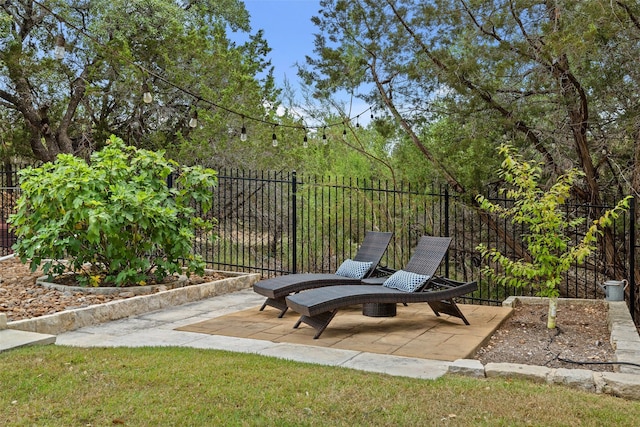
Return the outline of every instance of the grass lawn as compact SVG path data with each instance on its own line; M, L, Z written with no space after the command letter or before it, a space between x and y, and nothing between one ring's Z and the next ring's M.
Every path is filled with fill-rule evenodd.
M385 425L394 426L443 425L466 426L474 425L635 426L640 418L640 402L583 392L559 386L504 379L481 380L462 377L448 376L434 381L413 379L293 362L253 355L183 348L127 348L85 349L56 346L22 348L0 353L0 424L4 426L194 426L231 425L324 426Z

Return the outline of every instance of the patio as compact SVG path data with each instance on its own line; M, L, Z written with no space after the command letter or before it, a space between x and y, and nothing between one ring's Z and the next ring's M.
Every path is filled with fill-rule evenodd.
M469 326L464 325L459 319L444 315L437 318L426 304L412 304L405 307L398 305L397 317L371 317L363 316L360 307L353 307L339 312L330 326L318 340L312 339L315 332L312 328L304 325L297 329L292 329L299 315L289 310L282 319L277 317L277 310L267 308L261 312L258 306L176 328L180 331L293 344L298 344L416 358L450 361L472 357L478 347L482 345L508 316L512 309L508 307L496 307L462 304L461 309L470 322Z

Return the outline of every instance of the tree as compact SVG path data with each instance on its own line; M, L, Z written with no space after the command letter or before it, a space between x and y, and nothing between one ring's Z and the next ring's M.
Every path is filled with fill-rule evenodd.
M586 174L581 194L585 200L596 201L602 197L597 175L606 172L606 166L592 160L606 149L608 157L629 156L622 147L635 139L639 75L633 59L640 48L634 41L638 34L638 5L624 2L578 2L512 1L472 2L418 1L323 0L322 14L313 21L324 32L316 36L317 59L308 59L311 68L301 73L323 93L355 88L367 83L372 89L366 99L385 106L434 165L442 165L420 137L420 130L445 117L455 126L474 124L466 133L468 138L499 131L506 136L514 135L519 146L536 152L549 172L562 173L565 164L577 164ZM455 187L460 183L452 175L447 177ZM622 179L616 173L608 179Z
M274 101L276 95L269 63L265 58L269 49L260 32L250 36L249 41L241 45L230 42L227 30L249 32L249 16L241 1L98 0L90 2L78 0L22 0L3 3L0 7L0 24L3 30L0 39L0 108L20 114L15 126L24 126L26 138L34 157L41 161L51 161L60 153L70 153L86 156L101 145L111 133L118 134L129 143L148 148L165 148L170 155L190 154L192 162L211 158L225 151L214 149L238 136L242 118L236 112L261 118L265 116L264 101ZM56 44L65 46L66 54L63 59L56 59L51 53ZM152 93L153 103L143 103L143 89ZM189 127L189 121L196 116L202 127Z
M564 209L564 203L569 199L571 190L576 180L583 173L574 168L561 176L546 190L540 188L541 167L537 164L521 160L510 145L501 145L498 150L499 154L504 157L499 174L510 187L501 191L510 200L514 200L513 206L507 207L492 202L484 196L477 197L482 209L524 227L525 231L524 241L531 259L512 259L495 248L489 248L482 244L478 247L484 259L493 264L494 268L486 265L485 272L500 283L520 288L526 286L537 289L540 296L549 297L549 311L547 327L553 329L556 325L556 310L559 287L564 275L575 262L580 263L596 249L597 239L629 205L630 195L623 199L612 209L603 213L601 217L593 221L580 241L574 242L569 232L577 226L586 222L584 217L571 218Z
M300 72L307 82L314 85L320 97L340 90L367 87L372 89L363 97L371 104L383 106L429 164L461 194L472 194L464 177L469 164L495 164L495 160L486 157L491 150L477 150L471 141L482 138L495 147L505 139L512 141L521 153L544 163L542 185L553 183L557 177L574 167L583 172L571 189L581 200L596 205L632 192L637 194L640 181L640 74L635 62L640 53L640 5L636 2L511 0L475 1L356 0L323 0L321 14L313 19L321 32L316 37L315 58L308 58L308 67ZM606 234L603 240L608 266L618 263L612 238ZM430 145L428 135L447 136ZM593 220L603 214L597 209L593 210ZM436 150L443 145L451 146L449 150ZM479 183L484 184L491 178L486 175ZM456 162L448 161L454 151Z

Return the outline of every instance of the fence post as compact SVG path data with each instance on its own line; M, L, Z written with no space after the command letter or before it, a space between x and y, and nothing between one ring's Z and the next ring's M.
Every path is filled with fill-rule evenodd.
M445 224L444 223L445 229L445 236L450 237L449 212L449 207L450 201L449 188L447 184L445 187L445 204L444 208ZM446 254L445 267L445 276L449 278L449 254L450 250L448 250Z
M637 324L636 307L635 309L636 289L635 276L636 272L635 265L636 237L636 229L635 225L636 219L636 197L631 198L629 217L630 217L629 234L629 275L629 309L635 324Z
M293 263L292 273L297 273L297 241L298 243L297 234L297 185L296 172L295 169L292 173L291 186L292 190L291 205L292 213L291 211L292 241L293 241L292 248L292 265Z

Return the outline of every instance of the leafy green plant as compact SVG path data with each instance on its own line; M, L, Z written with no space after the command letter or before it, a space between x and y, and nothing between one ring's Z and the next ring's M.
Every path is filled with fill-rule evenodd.
M538 290L538 295L551 298L547 327L555 329L555 304L559 295L558 287L564 275L575 262L581 262L596 248L598 235L602 235L604 228L610 226L620 213L628 208L631 195L623 199L612 209L606 211L600 218L593 221L580 242L573 244L568 231L586 221L584 217L568 218L562 206L570 195L571 188L577 179L584 174L574 168L559 178L547 191L538 186L541 175L540 165L522 160L509 145L503 144L498 149L499 154L504 157L499 174L512 188L500 190L507 198L515 200L513 206L508 208L493 203L482 195L475 197L483 210L501 217L510 219L512 223L523 225L526 231L523 238L530 260L510 258L495 248L489 248L483 244L477 247L484 259L493 263L494 268L485 265L484 272L498 283L515 287L530 286Z
M112 136L104 149L92 154L90 163L69 154L59 155L56 161L37 168L28 168L20 172L21 195L17 202L16 213L9 218L19 241L12 247L23 262L30 261L31 270L35 270L43 263L43 270L49 274L60 274L67 271L75 272L85 285L96 286L111 284L118 286L142 285L154 280L159 281L171 274L182 271L182 260L186 260L186 273L203 273L205 261L191 253L191 247L195 229L200 228L208 232L212 229L214 220L203 220L195 215L194 205L198 203L206 214L212 206L211 189L218 183L215 171L198 167L178 167L177 163L164 158L164 152L154 152L126 146L120 138ZM176 185L171 188L167 185L168 175L177 172Z

